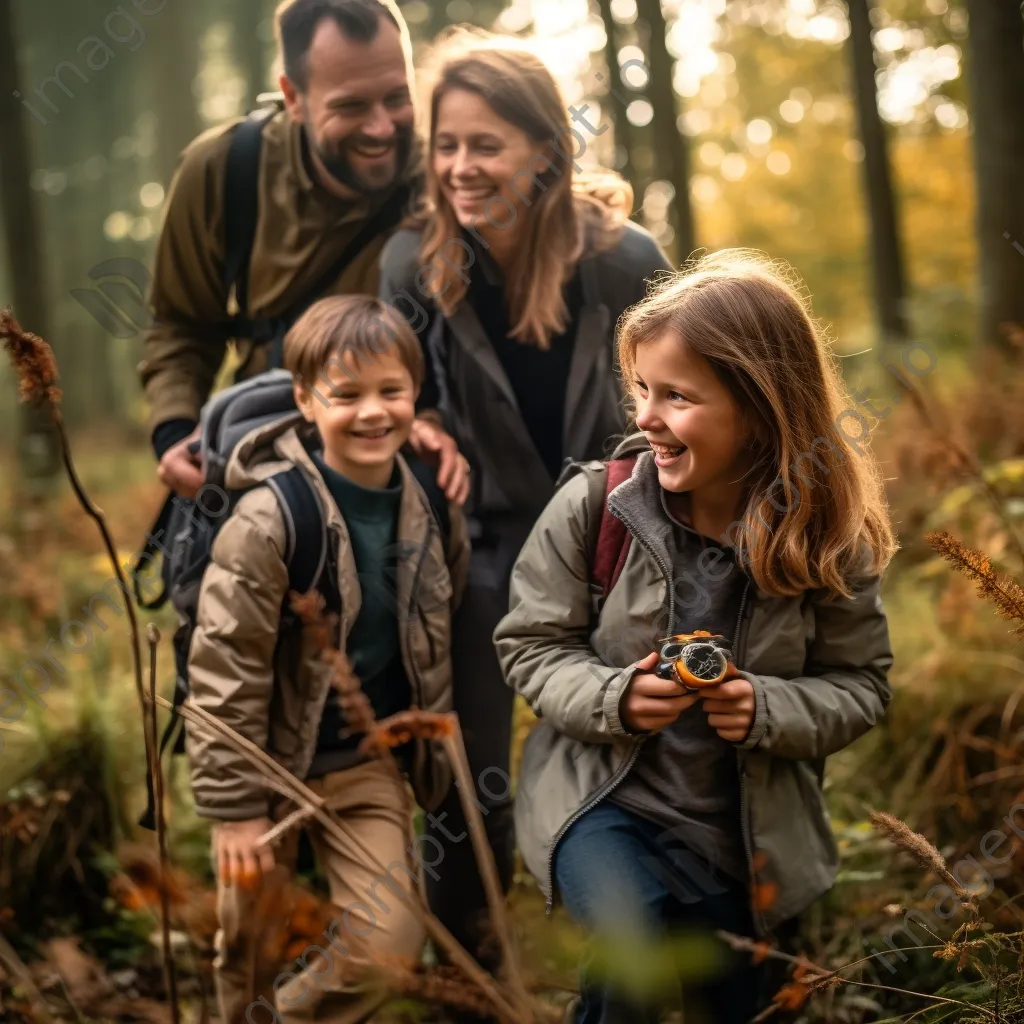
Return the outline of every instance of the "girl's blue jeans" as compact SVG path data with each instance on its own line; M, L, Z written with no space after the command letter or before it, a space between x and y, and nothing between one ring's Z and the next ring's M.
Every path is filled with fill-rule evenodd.
M716 928L751 937L754 933L747 886L714 871L672 832L605 801L574 823L560 842L556 853L555 880L568 914L591 933L592 946L581 967L580 996L574 1024L657 1024L662 1007L681 989L686 1024L743 1024L758 1013L759 972L751 963L750 955L734 953L712 934Z

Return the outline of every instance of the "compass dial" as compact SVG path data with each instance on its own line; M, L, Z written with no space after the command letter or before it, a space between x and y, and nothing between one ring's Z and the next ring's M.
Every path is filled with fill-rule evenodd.
M680 667L697 681L706 685L716 683L725 675L728 667L728 658L722 650L713 644L698 642L688 644L683 648Z

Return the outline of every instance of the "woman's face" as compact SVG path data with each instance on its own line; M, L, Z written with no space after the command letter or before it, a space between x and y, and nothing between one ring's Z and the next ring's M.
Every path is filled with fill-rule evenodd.
M539 145L524 132L496 114L478 94L460 89L453 89L442 96L438 106L431 159L441 192L452 208L461 227L478 229L484 233L514 229L534 199L535 179L550 166Z

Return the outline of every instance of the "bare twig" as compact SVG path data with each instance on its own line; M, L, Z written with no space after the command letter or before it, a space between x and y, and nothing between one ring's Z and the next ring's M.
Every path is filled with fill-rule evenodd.
M147 745L154 788L155 819L159 854L160 876L159 892L161 909L161 934L164 977L173 1024L180 1024L180 1009L177 988L176 967L170 940L170 911L168 885L168 861L166 827L164 808L164 784L158 741L156 693L157 653L161 634L155 624L149 622L146 632L150 655L149 666L149 684L148 727L149 741Z
M455 774L456 785L465 814L488 902L492 923L502 948L505 968L511 988L521 1008L527 1009L530 999L520 972L507 913L504 896L499 880L493 852L488 842L481 814L473 795L475 791L466 753L461 728L456 715L451 713L453 728L450 734L443 736L442 742Z
M344 821L325 809L324 801L268 755L211 714L188 700L177 711L188 721L221 737L237 750L251 763L257 766L272 787L287 793L294 802L311 809L316 820L346 847L354 846L370 866L387 876L388 870L378 857ZM497 1012L508 1021L526 1024L530 1018L517 1010L509 1001L496 982L471 957L448 930L424 905L414 898L407 904L432 938L452 960L488 997ZM155 702L170 709L171 703L156 695Z
M42 1024L55 1024L54 1019L50 1014L45 1002L28 969L20 958L4 937L0 933L0 960L24 990L32 1006L34 1014Z
M300 807L288 815L262 836L257 839L255 846L261 848L274 845L278 839L292 829L306 822L313 814L312 808Z

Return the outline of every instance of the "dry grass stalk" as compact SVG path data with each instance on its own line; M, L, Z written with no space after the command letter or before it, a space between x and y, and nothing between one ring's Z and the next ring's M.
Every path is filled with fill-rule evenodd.
M810 991L827 990L842 985L864 988L920 998L937 1003L960 1006L998 1021L998 1015L982 1006L957 999L890 986L859 981L844 977L839 973L862 963L892 954L890 949L856 960L831 972L801 956L794 956L773 948L767 951L767 957L793 964L796 969L794 975L801 986L806 986ZM765 954L763 944L747 937L719 930L715 935L733 949L740 952L747 952L763 958ZM751 1024L767 1019L784 1007L783 1003L796 996L795 992L787 991L788 985L779 991L787 992L782 1003L774 1003L752 1020ZM920 946L916 947L905 947L906 951L914 949L929 949L942 948L937 946Z
M148 742L147 746L154 789L155 818L160 868L160 882L159 887L161 911L160 915L162 955L165 987L168 995L172 1024L180 1024L181 1017L177 986L176 966L170 940L169 868L164 801L164 783L158 738L156 697L157 654L160 637L159 629L152 623L148 623L146 632L150 655L149 670Z
M456 784L469 828L474 850L484 886L493 927L501 946L504 969L519 1007L525 1010L529 1007L530 999L521 975L504 898L492 849L488 841L480 810L473 796L475 791L460 725L456 715L450 714L451 731L442 737L442 742L455 776Z
M354 849L375 870L387 875L387 869L376 855L345 822L325 809L322 800L266 753L206 711L187 701L177 709L180 715L197 727L213 733L228 743L259 770L270 787L287 794L294 803L309 809L318 822L347 848ZM489 999L494 1010L507 1021L526 1024L531 1018L519 1012L504 994L497 982L480 967L437 918L417 898L409 902L410 908L424 926L430 936ZM161 697L155 696L156 703L170 710L173 705Z
M933 873L944 881L960 899L974 908L972 893L968 892L949 870L944 859L937 849L922 835L913 831L901 820L893 815L883 812L873 811L868 814L871 824L891 842L911 855L921 867Z
M454 725L452 717L446 713L435 713L411 709L394 714L377 723L367 734L361 743L359 749L361 753L379 753L405 744L415 739L433 741L442 740L452 735Z
M59 376L56 360L50 346L39 336L23 330L9 307L0 311L0 335L7 350L19 382L19 401L39 405L43 403L55 406L60 404L62 393L57 383Z
M993 604L1001 617L1008 621L1019 623L1012 632L1018 636L1024 636L1024 590L1010 577L996 572L992 567L990 558L983 552L970 548L944 530L925 534L925 539L933 549L963 575L974 581L979 595Z
M48 344L37 335L24 331L9 308L0 311L0 334L19 380L19 400L46 406L57 431L62 459L70 484L82 508L96 523L108 557L121 589L121 597L128 616L136 689L143 720L143 733L147 742L146 705L143 687L142 649L135 609L123 571L118 561L117 550L101 510L95 506L82 485L72 458L69 441L60 409L61 392L54 382L59 378L57 362Z

